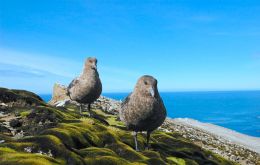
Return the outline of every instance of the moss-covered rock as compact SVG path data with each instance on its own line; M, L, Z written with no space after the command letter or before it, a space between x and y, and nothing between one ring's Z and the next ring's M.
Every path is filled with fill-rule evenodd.
M34 154L28 153L18 152L13 149L6 147L0 147L0 161L1 165L15 165L19 164L24 165L30 164L31 165L52 165L65 164L62 160L51 158L51 157L39 154Z
M0 137L4 142L0 144L0 164L42 164L46 165L51 164L89 164L98 165L102 164L113 165L144 164L157 165L174 164L178 165L219 164L230 165L235 163L226 160L208 151L202 149L196 145L186 141L178 133L168 133L161 131L156 131L152 134L150 150L145 150L145 134L138 134L138 141L141 151L139 152L135 151L133 138L131 132L127 130L123 123L118 120L118 116L97 109L93 109L94 118L87 117L88 112L84 112L83 116L79 115L79 107L73 104L69 104L62 108L53 107L42 102L40 98L31 93L24 91L13 91L5 89L0 89L9 95L2 96L2 99L12 98L14 102L13 96L23 100L29 99L35 103L29 105L27 101L22 107L13 107L15 114L23 121L21 126L13 123L28 136L18 139L14 139L2 133Z
M19 106L17 107L24 106L30 106L45 105L44 101L37 95L31 92L23 90L12 90L5 88L0 88L0 102L4 103L10 106Z
M104 164L109 165L126 165L130 164L129 162L124 159L121 158L117 156L118 157L110 156L98 156L100 157L90 158L85 158L85 160L86 164L93 165L100 165Z

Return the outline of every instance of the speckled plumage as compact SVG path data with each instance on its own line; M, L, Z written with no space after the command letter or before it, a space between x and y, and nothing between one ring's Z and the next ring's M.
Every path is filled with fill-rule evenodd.
M145 75L140 78L137 83L133 92L126 98L122 104L121 110L120 113L120 118L126 125L128 129L137 132L142 131L146 131L150 133L161 125L164 121L166 117L166 110L157 88L157 80L151 76L149 76ZM148 140L149 142L149 138L148 136Z
M69 95L71 99L83 104L89 104L89 105L97 99L100 95L102 91L102 84L97 71L96 65L97 61L96 58L93 58L91 57L86 60L82 74L78 77L73 80L68 87L68 95Z

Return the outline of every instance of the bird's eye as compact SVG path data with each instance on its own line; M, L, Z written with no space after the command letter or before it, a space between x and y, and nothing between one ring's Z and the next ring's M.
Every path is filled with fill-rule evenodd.
M147 81L144 81L144 84L147 85L148 85Z

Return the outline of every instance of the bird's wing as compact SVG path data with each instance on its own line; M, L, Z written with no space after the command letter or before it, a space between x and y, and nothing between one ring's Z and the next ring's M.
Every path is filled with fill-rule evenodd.
M126 107L125 107L128 103L130 99L132 93L130 93L123 101L121 104L121 107L119 111L120 120L123 121L124 121L124 111Z
M79 79L77 76L76 78L72 80L72 81L67 88L67 93L69 94L70 89L75 86L75 85L79 83Z
M122 105L122 107L128 103L130 99L130 97L132 93L131 93L123 100Z

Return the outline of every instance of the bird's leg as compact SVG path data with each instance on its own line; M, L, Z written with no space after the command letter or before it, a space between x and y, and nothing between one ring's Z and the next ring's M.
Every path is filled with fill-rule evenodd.
M137 132L135 130L133 133L135 144L135 150L138 151L139 151L138 146L137 136Z
M90 102L88 105L88 108L89 116L92 117L91 106Z
M146 145L146 149L149 150L149 143L151 131L147 131L146 139L147 137L146 141L147 139Z
M82 114L82 104L80 104L80 114Z

